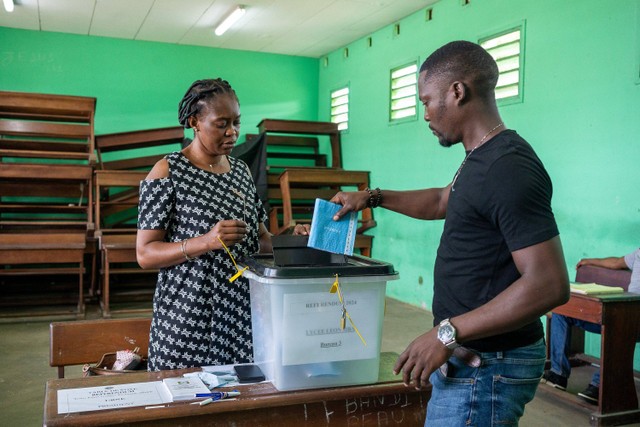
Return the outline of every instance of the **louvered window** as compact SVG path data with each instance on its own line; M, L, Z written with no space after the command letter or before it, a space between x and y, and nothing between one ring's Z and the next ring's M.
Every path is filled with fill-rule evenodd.
M349 88L347 87L331 92L331 122L338 123L338 130L348 130L349 106Z
M523 61L522 52L521 28L502 34L479 41L480 45L490 53L497 63L499 71L499 77L496 89L496 99L522 99L522 65Z
M400 67L391 70L390 122L402 119L417 118L417 62L414 63Z

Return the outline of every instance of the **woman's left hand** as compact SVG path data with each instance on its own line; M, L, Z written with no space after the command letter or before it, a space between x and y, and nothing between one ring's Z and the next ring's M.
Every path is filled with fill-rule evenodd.
M292 235L309 235L310 233L310 225L308 224L297 224L294 228Z

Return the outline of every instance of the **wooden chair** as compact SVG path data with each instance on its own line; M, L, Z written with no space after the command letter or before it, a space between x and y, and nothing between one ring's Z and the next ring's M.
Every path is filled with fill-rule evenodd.
M93 292L98 296L104 318L110 318L112 313L110 306L112 275L129 278L134 276L147 275L153 275L153 280L149 280L149 285L154 285L156 270L141 270L137 264L135 246L139 183L147 176L148 171L96 170L94 179L95 187L95 193L103 196L95 198L95 216L98 226L96 233L100 255L99 279L100 289ZM128 290L128 299L142 300L149 300L153 293L154 286L146 286L147 289L139 289L133 292ZM149 309L129 309L127 310L117 310L117 313L149 312Z
M585 265L578 268L576 272L575 282L580 283L595 283L606 286L622 287L627 292L630 281L631 273L629 270L617 270L594 266ZM593 362L591 357L584 355L584 330L573 326L572 331L570 349L570 361L572 365L578 365L582 364L586 361ZM550 312L546 316L546 328L547 358L549 361L550 355L551 314Z
M136 229L137 211L139 200L139 183L146 178L149 171L96 170L94 175L95 195L95 210L96 234L101 235L107 233L111 234L124 233L135 233Z
M139 355L146 357L148 353L149 334L151 319L145 318L119 319L64 322L55 322L50 324L50 366L58 368L58 378L64 378L64 370L65 366L93 363L97 363L104 354L139 347Z
M621 287L627 292L630 283L631 275L631 270L617 270L593 266L582 266L577 269L575 282L580 283L595 283L607 286Z

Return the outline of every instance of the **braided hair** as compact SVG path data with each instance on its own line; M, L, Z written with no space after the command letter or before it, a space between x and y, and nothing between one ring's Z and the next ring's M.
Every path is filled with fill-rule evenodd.
M235 92L227 81L217 77L217 79L207 79L195 81L189 88L179 104L179 123L186 128L190 128L189 119L191 116L195 116L200 113L203 105L212 100L219 94L230 94L237 98Z

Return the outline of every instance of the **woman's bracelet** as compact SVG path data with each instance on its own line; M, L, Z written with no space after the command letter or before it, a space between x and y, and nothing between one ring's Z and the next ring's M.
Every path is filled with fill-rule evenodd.
M377 198L375 206L376 207L380 206L382 202L382 193L380 189L381 188L376 188L377 194Z
M181 242L181 250L184 256L187 261L192 261L196 259L195 257L189 257L186 252L186 245L187 241L186 239Z

